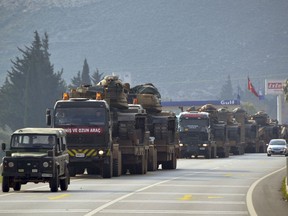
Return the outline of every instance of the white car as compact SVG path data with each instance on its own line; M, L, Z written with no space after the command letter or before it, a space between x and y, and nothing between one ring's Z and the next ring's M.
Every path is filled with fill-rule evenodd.
M268 145L267 150L267 156L269 156L278 154L279 155L283 155L288 156L288 147L287 143L285 139L271 139Z

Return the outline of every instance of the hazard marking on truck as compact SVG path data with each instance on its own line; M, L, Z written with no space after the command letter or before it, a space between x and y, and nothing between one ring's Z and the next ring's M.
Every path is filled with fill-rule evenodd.
M103 132L103 128L97 127L79 127L75 128L65 128L66 133L75 134L87 134L92 133L101 134Z

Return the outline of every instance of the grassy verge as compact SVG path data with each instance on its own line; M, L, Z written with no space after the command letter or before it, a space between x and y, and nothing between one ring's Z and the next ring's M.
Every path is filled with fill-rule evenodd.
M282 185L281 190L283 195L283 199L286 201L288 201L288 193L286 185L286 178L285 176L282 182Z

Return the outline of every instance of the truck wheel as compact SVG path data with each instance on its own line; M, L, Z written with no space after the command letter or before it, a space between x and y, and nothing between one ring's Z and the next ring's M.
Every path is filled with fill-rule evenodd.
M173 153L172 158L173 159L162 164L162 169L166 169L164 170L171 169L176 169L177 163L177 159L175 153Z
M56 192L58 191L59 183L59 178L58 169L56 168L55 176L52 178L50 180L49 185L50 183L50 188L51 192Z
M64 179L60 179L60 187L61 191L66 191L68 189L68 185L70 180L69 180L70 178L69 173L67 167L65 170L65 177Z
M20 191L21 189L21 183L19 182L15 182L13 187L14 191Z
M102 177L105 178L111 178L113 173L113 159L111 155L109 158L109 162L108 164L104 164L103 166Z
M9 177L5 176L3 176L2 183L2 191L5 192L9 192Z
M76 175L76 169L73 167L69 167L69 174L71 177L75 177Z
M205 156L206 159L211 159L211 149L209 150L207 150Z

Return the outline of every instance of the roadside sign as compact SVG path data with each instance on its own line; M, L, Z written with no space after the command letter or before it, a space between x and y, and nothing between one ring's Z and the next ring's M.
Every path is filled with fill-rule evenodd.
M279 95L283 94L283 89L285 82L285 80L269 80L265 79L265 92L266 96L268 94L275 95Z

